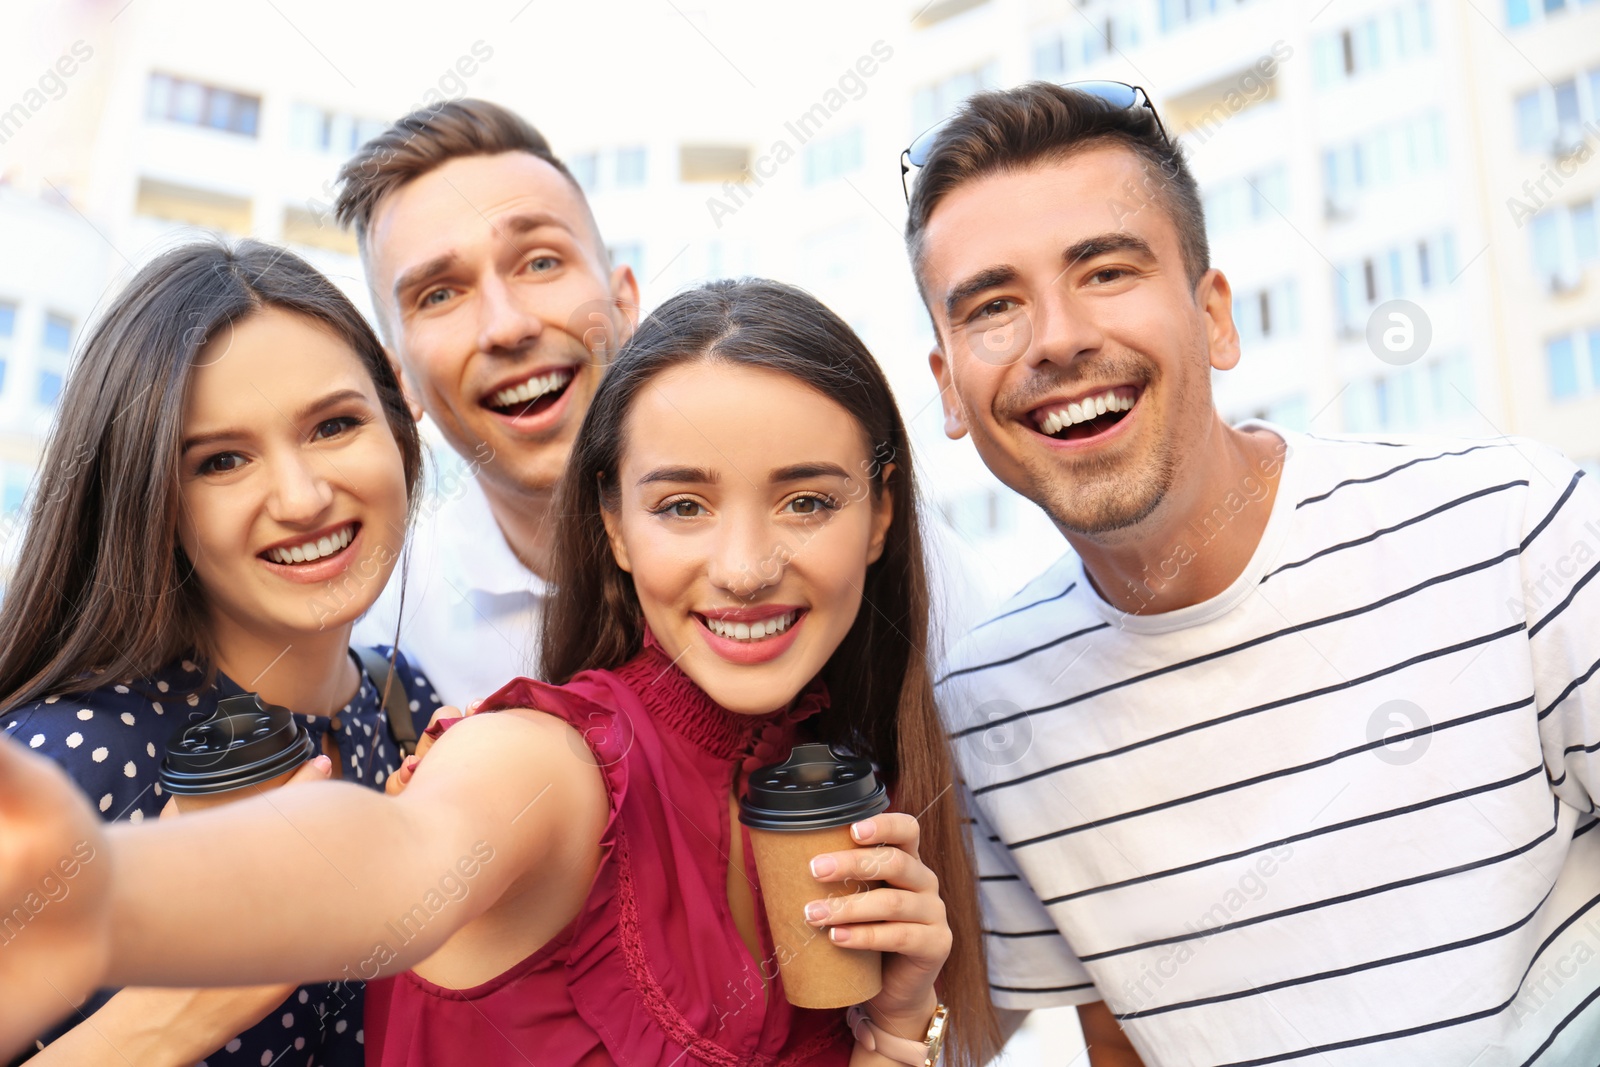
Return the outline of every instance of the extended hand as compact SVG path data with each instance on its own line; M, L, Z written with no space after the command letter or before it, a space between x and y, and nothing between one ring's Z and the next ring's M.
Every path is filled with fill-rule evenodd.
M110 861L101 822L69 778L55 765L0 736L0 915L8 920L0 929L0 989L6 990L6 1009L0 1013L0 1060L5 1060L29 1039L77 1006L99 985L108 965L110 952Z

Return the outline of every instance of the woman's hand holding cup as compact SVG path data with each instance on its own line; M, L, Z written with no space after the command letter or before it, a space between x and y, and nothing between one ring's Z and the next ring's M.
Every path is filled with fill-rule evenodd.
M936 875L919 858L920 828L914 816L888 811L852 825L851 836L862 848L821 854L812 861L812 874L820 882L884 883L881 887L807 904L807 922L820 929L825 927L832 942L845 948L883 951L883 990L865 1004L874 1024L889 1033L920 1043L938 1003L933 985L951 950L952 938Z

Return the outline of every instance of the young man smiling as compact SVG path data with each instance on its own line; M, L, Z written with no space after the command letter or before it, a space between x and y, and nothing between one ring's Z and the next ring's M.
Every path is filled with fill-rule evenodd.
M1600 840L1593 811L1600 784L1600 492L1567 461L1528 440L1324 439L1257 422L1229 427L1214 408L1209 377L1240 360L1227 279L1210 265L1197 187L1141 90L1103 82L980 94L943 128L913 145L908 247L938 338L931 360L951 437L970 436L991 471L1050 515L1072 549L957 646L938 686L975 808L993 998L1006 1010L1079 1003L1094 1063L1132 1062L1117 1021L1148 1064L1392 1063L1489 1066L1591 1062L1600 1036Z
M399 619L401 643L450 703L460 706L494 691L513 677L536 674L538 635L550 562L553 494L601 373L637 323L638 289L630 266L613 266L583 192L538 131L505 108L479 100L462 100L414 111L364 146L343 168L336 212L357 235L380 327L418 418L425 411L466 465L471 477L444 483L423 506L414 541L403 614L397 582L357 629L361 641L392 643Z

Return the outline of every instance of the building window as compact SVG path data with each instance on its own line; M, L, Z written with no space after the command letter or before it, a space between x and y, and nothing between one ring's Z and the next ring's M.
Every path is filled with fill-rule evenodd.
M1578 376L1578 365L1576 353L1576 335L1568 335L1553 339L1547 344L1546 357L1549 374L1550 395L1555 399L1566 399L1579 395L1581 391Z
M587 192L594 192L597 188L598 166L598 155L592 152L570 157L566 162L567 168L579 186Z
M1551 291L1565 291L1576 286L1583 270L1600 261L1600 231L1597 227L1595 200L1589 199L1569 205L1549 204L1533 217L1529 226L1533 262L1536 273Z
M221 130L253 138L257 136L260 97L154 72L148 82L146 114L148 118Z
M72 342L73 323L71 319L55 313L48 313L45 319L40 356L40 369L36 396L38 403L47 407L54 406L62 389Z
M810 186L819 185L860 169L864 163L863 137L861 127L853 127L830 137L812 142L805 147L805 183Z
M5 374L9 359L12 340L15 332L16 304L0 301L0 391L4 390Z
M1505 8L1506 22L1509 27L1518 27L1562 13L1581 4L1585 6L1593 5L1598 0L1506 0Z
M1600 121L1600 66L1551 84L1541 84L1518 95L1514 102L1519 148L1528 153L1550 153L1562 158L1582 149L1590 126Z
M325 109L300 102L293 107L290 118L290 145L295 148L347 157L388 128L386 123L349 114Z
M1577 331L1552 338L1546 344L1546 362L1549 379L1549 391L1552 399L1563 400L1600 393L1600 324L1585 330Z
M1458 352L1388 372L1379 376L1351 382L1341 395L1345 431L1359 433L1422 430L1471 411L1471 365L1467 353Z
M72 332L72 321L66 317L49 313L46 317L42 342L46 350L63 354L70 352Z
M1321 36L1313 43L1314 79L1320 87L1359 77L1392 64L1418 48L1413 39L1428 39L1425 33L1407 27L1406 11L1416 9L1409 4L1407 9L1397 9L1371 16L1361 22ZM1426 7L1417 4L1421 9L1419 19L1426 25Z
M1212 237L1268 220L1288 211L1289 201L1289 185L1285 166L1279 162L1258 171L1236 178L1221 180L1203 191L1203 207L1208 234Z
M643 246L638 242L627 242L607 246L613 267L627 265L632 267L636 276L642 275L644 271Z
M1286 278L1262 289L1237 294L1234 304L1234 318L1242 344L1279 339L1297 331L1299 323L1296 279Z
M992 60L982 65L953 74L935 83L919 88L913 96L913 125L915 134L919 134L944 119L969 97L980 91L998 86L998 63Z
M0 467L0 514L7 516L17 516L26 506L27 495L33 476L34 471L13 463L2 463Z
M616 156L616 183L619 188L637 187L645 184L647 175L647 151L642 145L618 150Z
M1140 44L1141 34L1137 17L1138 5L1108 6L1103 15L1077 14L1060 28L1047 32L1036 39L1032 50L1033 72L1036 78L1058 82L1118 50L1136 47Z
M1453 234L1447 231L1426 236L1415 241L1375 251L1359 260L1339 265L1334 274L1336 315L1341 334L1347 337L1358 335L1364 330L1367 316L1376 304L1394 298L1428 292L1450 282L1456 274L1456 252Z
M1357 197L1367 191L1410 179L1443 168L1447 162L1443 118L1440 111L1430 111L1405 120L1371 129L1355 140L1325 149L1323 161L1326 215L1331 219L1344 217L1352 211Z
M1243 5L1248 0L1159 0L1158 8L1160 32L1167 33Z

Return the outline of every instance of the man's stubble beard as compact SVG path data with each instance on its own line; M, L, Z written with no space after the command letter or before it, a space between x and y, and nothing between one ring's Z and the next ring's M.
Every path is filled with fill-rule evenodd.
M1114 459L1098 454L1075 460L1048 462L1031 471L1035 494L1028 494L1063 533L1093 538L1135 526L1156 511L1176 478L1177 462L1170 435L1157 435L1147 457L1121 457ZM1110 367L1114 373L1097 375L1102 378L1138 381L1140 388L1140 405L1151 404L1164 377L1150 373L1154 361L1133 352L1130 357L1098 362L1095 369ZM1091 375L1084 372L1029 389L1040 398L1064 384L1074 386ZM1017 400L1011 410L1025 410L1037 405L1034 397Z
M1133 527L1146 519L1162 504L1176 477L1176 462L1169 439L1157 439L1148 459L1117 463L1098 456L1074 466L1073 474L1064 480L1059 470L1048 471L1039 483L1047 489L1039 504L1061 532L1092 539Z

